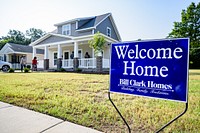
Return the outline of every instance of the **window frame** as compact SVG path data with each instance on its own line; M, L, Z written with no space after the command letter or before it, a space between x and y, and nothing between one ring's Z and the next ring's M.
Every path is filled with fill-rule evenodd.
M71 35L71 24L64 24L66 25L62 25L62 34L65 35ZM69 30L69 34L68 32Z
M53 54L53 66L56 67L57 65L58 54L57 51L54 51ZM56 59L54 55L57 54L56 57Z
M109 27L107 27L106 32L107 36L110 37L111 37L111 28ZM110 34L109 32L110 30Z

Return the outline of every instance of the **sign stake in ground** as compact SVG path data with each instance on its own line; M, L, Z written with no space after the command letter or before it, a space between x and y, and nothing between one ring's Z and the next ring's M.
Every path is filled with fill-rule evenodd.
M110 88L108 93L109 99L128 128L129 132L132 132L129 126L124 118L113 102L110 96L110 92L129 94L139 96L161 99L176 101L185 103L185 107L184 111L157 131L155 132L159 132L186 113L188 106L188 86L189 54L189 38L181 38L177 39L153 40L134 42L128 42L116 43L111 45L111 52L110 75Z

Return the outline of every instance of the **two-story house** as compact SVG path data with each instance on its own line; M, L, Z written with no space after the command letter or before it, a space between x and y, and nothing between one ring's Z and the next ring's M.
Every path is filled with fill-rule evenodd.
M109 68L110 48L110 43L121 41L121 37L120 36L113 18L111 13L101 15L92 17L78 18L63 22L53 25L58 28L52 33L48 33L44 36L29 45L33 47L33 56L35 55L36 49L44 49L44 69L55 68L72 68L76 65L74 60L77 59L79 68L96 68L96 60L93 49L89 47L88 41L92 39L95 33L100 32L103 37L104 35L106 42L105 47L103 51L102 66L104 68ZM90 54L90 58L85 58L86 53Z

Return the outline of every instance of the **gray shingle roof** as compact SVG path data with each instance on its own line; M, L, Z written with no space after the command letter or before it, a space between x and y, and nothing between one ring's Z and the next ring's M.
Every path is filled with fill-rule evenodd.
M105 14L93 17L94 18L89 18L87 22L83 25L80 27L78 27L78 29L82 29L86 28L95 27L98 23L99 25L99 21L100 22L111 13L106 13L108 14ZM83 18L81 19L80 20L80 21L85 20L87 20Z
M89 28L95 27L100 22L106 17L110 14L112 13L108 13L101 15L97 16L89 17L78 18L70 20L56 24L54 25L57 26L69 23L76 21L80 22L81 23L83 24L81 25L79 25L78 30L80 29Z
M21 52L28 53L32 53L33 52L33 48L31 46L23 45L12 43L7 43L9 44L11 49L15 52ZM38 49L36 49L36 53L39 54L44 54L44 50Z

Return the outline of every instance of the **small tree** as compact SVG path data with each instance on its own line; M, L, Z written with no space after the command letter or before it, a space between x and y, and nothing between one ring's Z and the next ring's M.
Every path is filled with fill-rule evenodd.
M93 39L88 41L90 47L94 49L95 55L96 56L97 56L102 53L104 46L105 42L106 42L104 37L98 32L94 35Z

